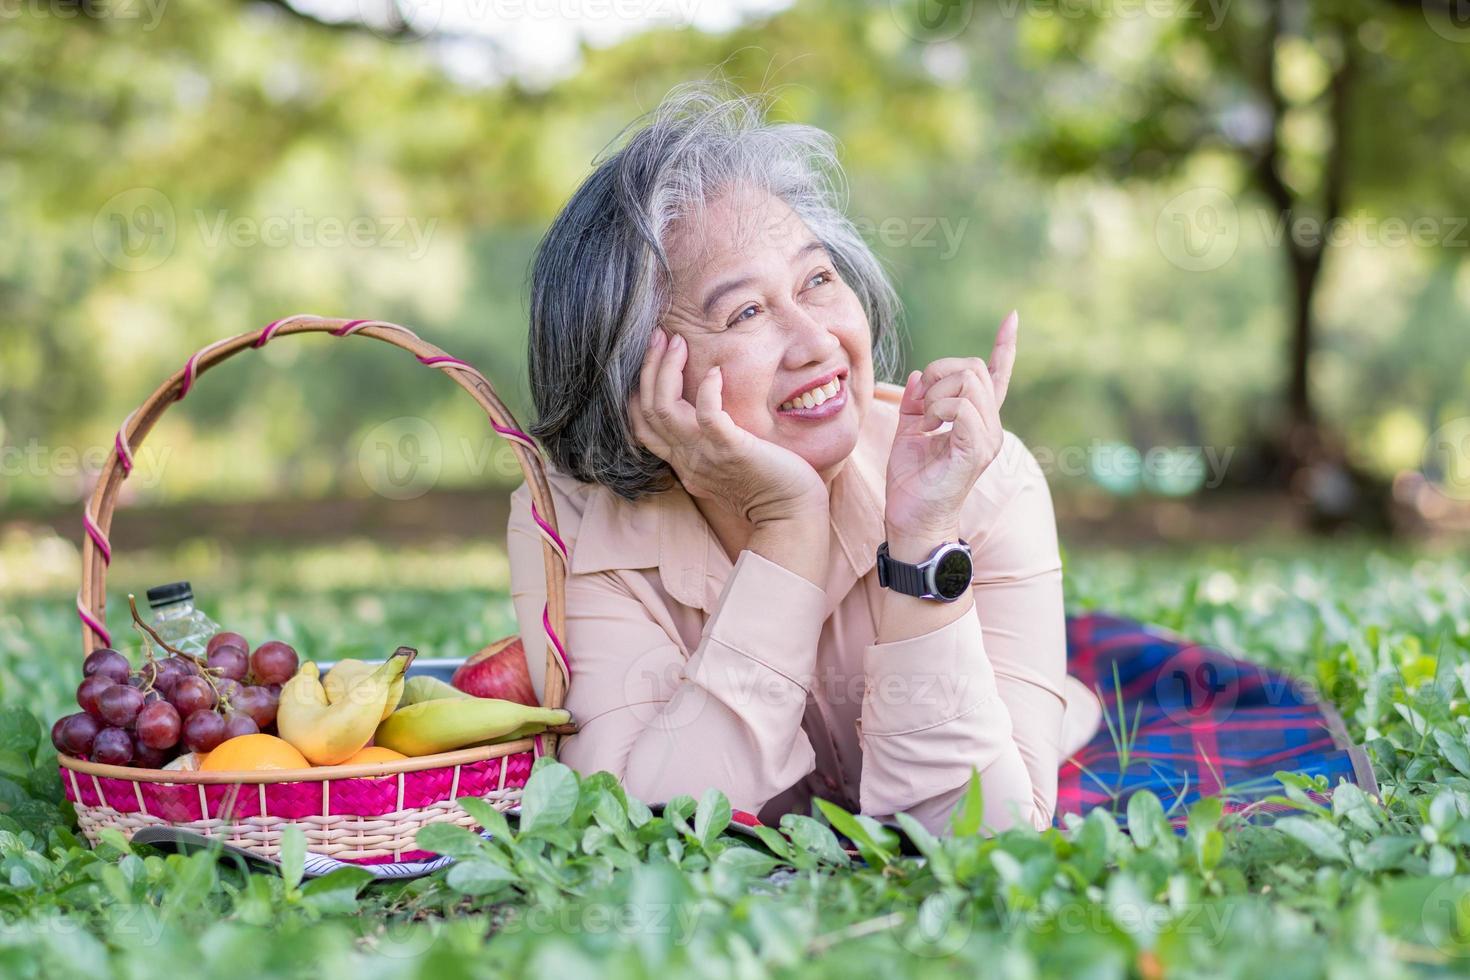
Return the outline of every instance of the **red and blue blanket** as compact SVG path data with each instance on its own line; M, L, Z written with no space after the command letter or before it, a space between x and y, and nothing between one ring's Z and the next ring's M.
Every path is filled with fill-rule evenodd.
M1056 819L1106 806L1125 824L1128 797L1144 788L1156 794L1176 826L1183 825L1189 805L1203 797L1220 796L1226 812L1265 819L1287 808L1265 800L1282 792L1277 771L1326 777L1329 788L1349 780L1370 794L1378 792L1373 770L1363 749L1352 743L1337 711L1308 685L1286 675L1161 629L1122 617L1095 612L1068 618L1068 672L1100 695L1107 719L1090 743L1065 762L1060 772ZM1322 803L1330 799L1330 792L1307 794Z

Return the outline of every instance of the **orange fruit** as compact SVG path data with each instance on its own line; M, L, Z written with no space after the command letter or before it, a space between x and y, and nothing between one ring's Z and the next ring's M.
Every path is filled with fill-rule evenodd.
M341 765L349 765L373 763L383 763L403 760L409 757L403 754L385 747L369 746L362 749L353 756L344 761Z
M247 771L301 769L310 768L310 764L296 748L284 740L274 736L259 733L239 736L226 740L208 754L200 765L200 771Z

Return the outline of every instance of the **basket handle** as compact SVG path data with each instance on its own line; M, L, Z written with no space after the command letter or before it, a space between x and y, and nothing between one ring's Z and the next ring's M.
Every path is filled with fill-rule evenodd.
M532 515L542 535L547 594L542 623L548 638L543 704L557 709L563 705L570 676L569 660L560 638L565 634L565 584L567 549L557 532L555 509L539 448L522 430L481 372L422 339L403 326L382 321L332 319L303 314L277 320L260 330L217 341L194 353L186 363L125 420L84 511L83 574L76 607L83 626L83 654L112 643L105 621L106 603L105 584L112 553L108 536L120 489L133 467L133 453L169 406L185 397L201 374L242 350L262 347L278 336L324 332L335 337L365 336L394 345L414 355L421 364L442 370L479 402L495 431L511 443L532 497Z

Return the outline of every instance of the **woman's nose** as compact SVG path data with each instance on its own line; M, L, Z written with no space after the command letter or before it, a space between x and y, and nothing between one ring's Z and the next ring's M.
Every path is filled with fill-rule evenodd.
M794 357L801 363L827 360L841 346L833 327L798 304L793 304L780 314L780 324L789 338L788 355Z

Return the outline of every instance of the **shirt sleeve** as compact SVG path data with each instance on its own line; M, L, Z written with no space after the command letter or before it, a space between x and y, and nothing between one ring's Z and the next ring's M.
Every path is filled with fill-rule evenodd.
M862 714L863 763L860 804L864 813L883 819L905 811L936 833L947 832L950 814L964 794L973 769L979 772L984 798L984 824L994 831L1018 825L1050 826L1055 806L1063 720L1066 647L1061 565L1052 501L1046 480L1033 456L1018 441L1010 459L998 457L997 463L1015 468L1016 493L975 534L974 612L927 634L894 642L868 645L863 654L868 683Z
M695 651L686 653L667 614L666 600L639 576L605 571L568 575L566 583L567 633L563 640L574 672L566 704L581 730L562 742L559 758L580 772L613 772L634 797L659 803L683 792L698 797L710 786L724 791L733 806L753 812L813 771L816 758L802 725L826 603L825 591L803 577L751 551L741 552ZM528 664L544 660L546 639L540 617L546 589L541 540L524 507L513 507L508 532L512 596Z

